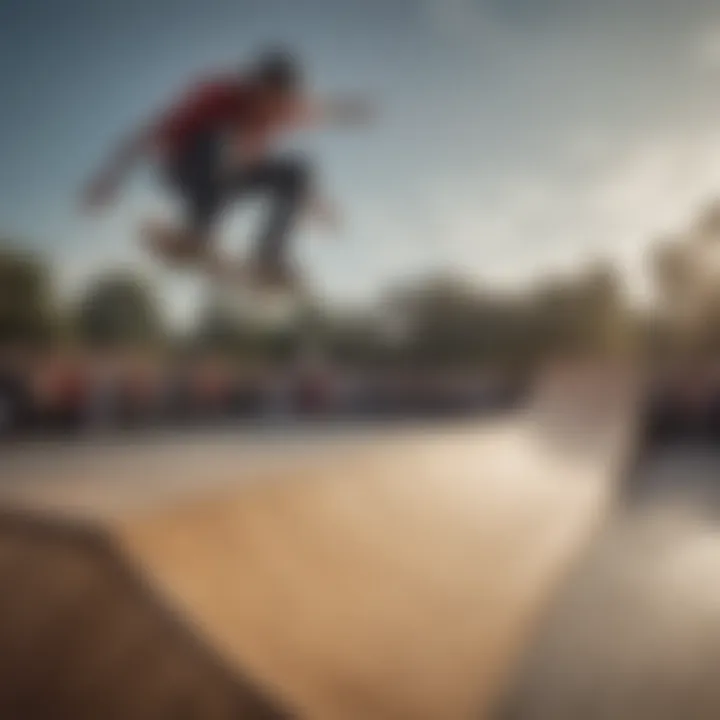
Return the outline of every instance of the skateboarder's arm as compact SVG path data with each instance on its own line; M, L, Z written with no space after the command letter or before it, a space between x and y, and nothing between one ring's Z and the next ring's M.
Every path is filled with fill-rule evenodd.
M321 99L304 100L298 103L294 110L293 119L296 125L307 127L326 125L365 125L374 118L374 106L370 102L363 98L348 96L337 96Z

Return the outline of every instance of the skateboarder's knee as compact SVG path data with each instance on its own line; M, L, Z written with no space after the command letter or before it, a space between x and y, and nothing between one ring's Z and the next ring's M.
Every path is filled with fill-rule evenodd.
M304 195L308 190L310 186L312 173L310 163L305 158L299 157L295 157L283 161L280 170L280 176L283 189L289 194L296 196Z

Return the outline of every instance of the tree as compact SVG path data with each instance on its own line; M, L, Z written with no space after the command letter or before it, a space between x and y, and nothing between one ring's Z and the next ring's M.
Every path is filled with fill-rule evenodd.
M90 284L79 304L75 318L75 330L81 341L92 346L112 347L146 345L156 343L165 336L160 312L155 298L147 284L132 273L122 272L103 275Z
M614 354L627 348L631 338L632 324L632 314L625 300L618 277L612 266L598 263L583 272L568 278L557 278L547 281L537 289L531 299L529 326L539 350L544 353L574 353L598 355Z
M710 352L720 350L720 267L718 263L718 239L720 235L720 205L714 204L706 208L684 232L657 242L653 255L652 269L657 298L658 323L664 327L665 334L670 338L670 350L676 353Z
M720 238L720 202L716 201L705 207L692 227L691 231L694 243L708 245L717 243Z
M52 335L54 328L54 307L50 273L47 267L36 257L28 252L19 250L7 245L0 245L0 343L34 343L47 341Z
M442 276L426 278L391 295L385 302L386 313L403 329L403 343L406 359L418 365L457 366L471 364L505 364L522 359L526 341L526 316L521 300L508 295L485 293L455 278Z

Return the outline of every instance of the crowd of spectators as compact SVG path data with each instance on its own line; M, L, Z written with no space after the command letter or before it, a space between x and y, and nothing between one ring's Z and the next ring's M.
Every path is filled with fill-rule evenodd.
M244 365L207 355L171 360L140 354L94 354L67 351L33 355L10 351L0 355L0 436L7 437L93 430L201 424L247 420L351 417L364 418L419 417L457 415L503 408L514 403L518 390L482 373L425 371L402 369L366 371L343 369L316 360L275 367Z

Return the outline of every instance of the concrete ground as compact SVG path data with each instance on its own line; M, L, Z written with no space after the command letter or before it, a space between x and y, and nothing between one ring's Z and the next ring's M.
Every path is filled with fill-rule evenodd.
M504 703L502 720L575 720L580 717L601 720L713 720L720 716L720 687L716 679L720 660L720 452L712 444L680 443L675 446L660 448L640 460L633 475L627 479L627 493L588 548L582 552L567 581L561 585L533 634Z

